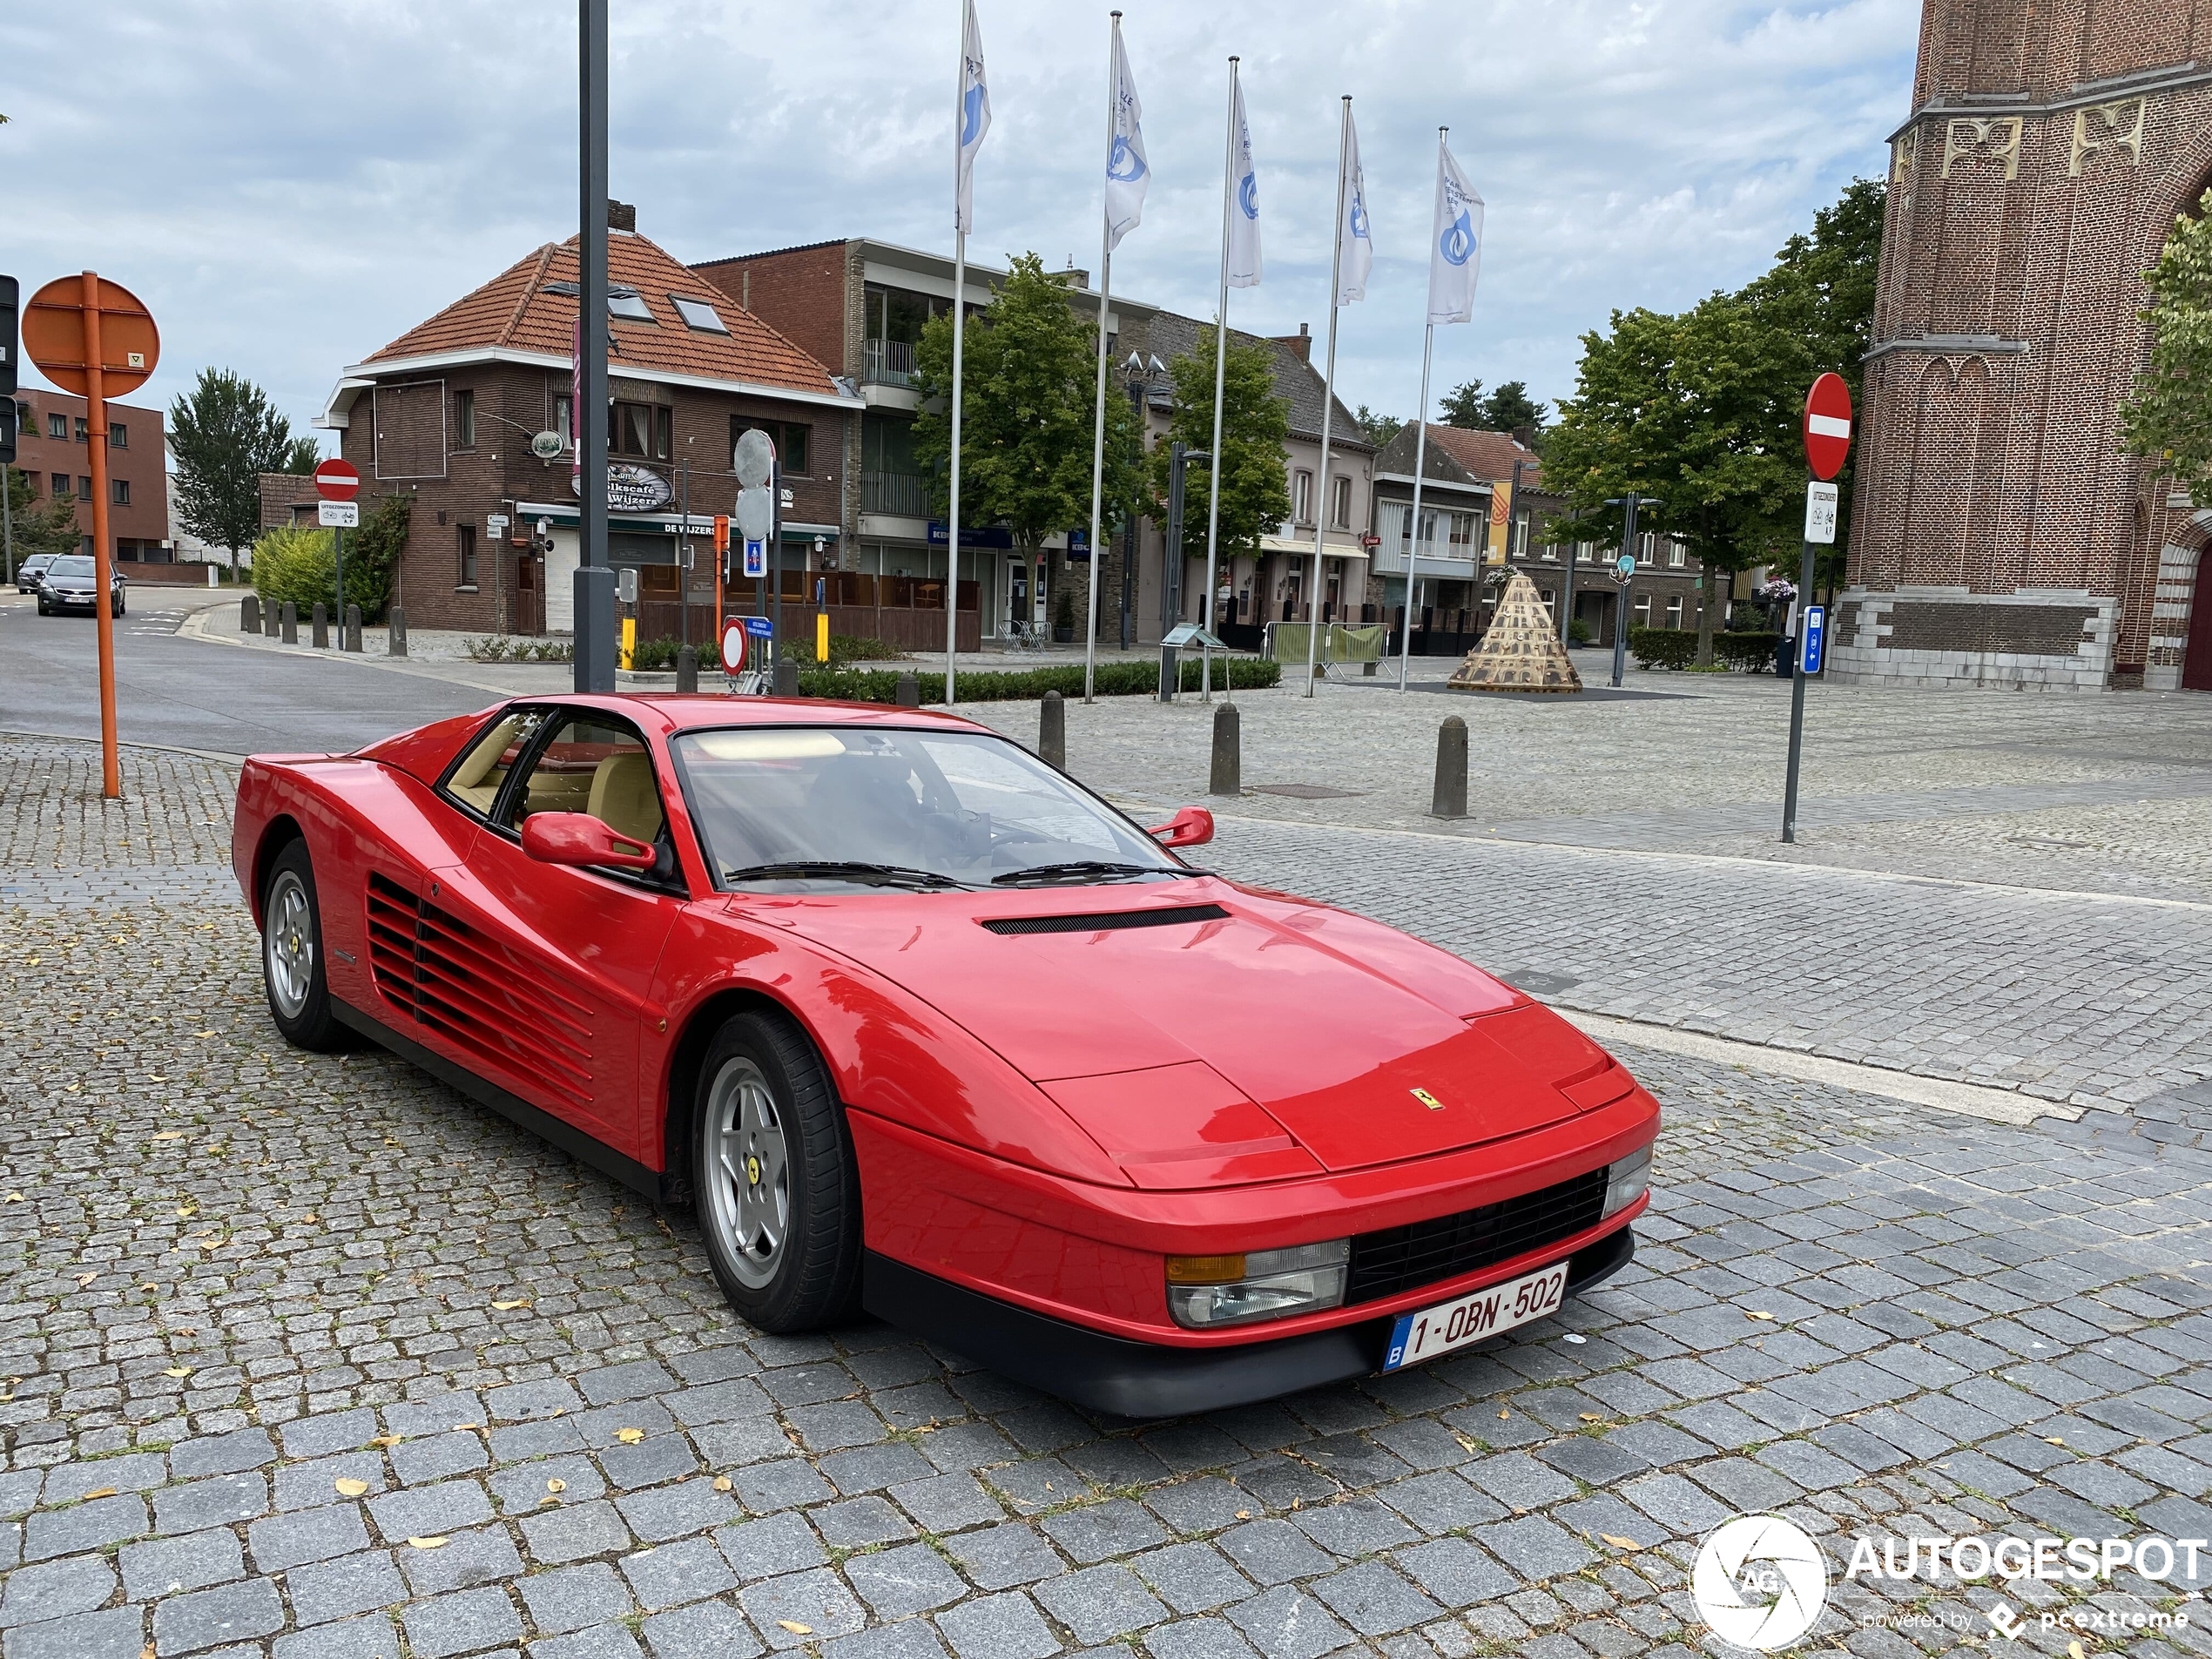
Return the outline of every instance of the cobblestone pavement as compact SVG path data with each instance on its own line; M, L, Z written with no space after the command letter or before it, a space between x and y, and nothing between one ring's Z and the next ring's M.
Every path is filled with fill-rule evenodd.
M187 757L129 752L125 803L100 804L87 745L10 744L0 830L29 890L0 895L0 1643L6 1659L705 1658L776 1652L1001 1659L1095 1649L1133 1656L1718 1653L1686 1589L1697 1539L1734 1511L1779 1512L1821 1537L1838 1580L1856 1541L1939 1534L2212 1536L2212 1277L2207 1271L2212 1156L2082 1123L2011 1130L1661 1054L1622 1050L1669 1110L1638 1262L1560 1318L1417 1370L1244 1410L1151 1425L1089 1418L873 1323L798 1341L752 1333L721 1305L687 1217L662 1215L388 1055L303 1056L280 1044L260 1007L253 934L221 879L228 769ZM2206 1652L2208 1557L2193 1577L2005 1588L2037 1651ZM1915 1582L1838 1581L1810 1648L1872 1656L1978 1651L1999 1592L1925 1575ZM2042 1613L2193 1621L2114 1638L2033 1628Z

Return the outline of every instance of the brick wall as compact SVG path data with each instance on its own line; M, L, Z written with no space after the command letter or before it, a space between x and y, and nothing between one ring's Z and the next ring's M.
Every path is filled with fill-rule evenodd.
M111 488L108 525L120 557L167 558L163 544L169 536L164 411L110 400L106 405L111 428L122 427L126 442L120 448L111 443L108 455L109 477L128 485L129 502L115 502ZM68 493L79 502L76 515L81 533L90 536L93 516L83 493L91 469L88 442L78 436L78 422L87 418L88 400L57 391L23 388L14 395L21 415L17 460L11 464L30 480L42 505L54 495L53 480L57 474L70 481ZM58 439L51 436L51 420L58 415L65 435Z
M848 243L833 242L695 265L698 273L816 358L843 373L856 374L859 334L847 321Z
M1850 581L1854 600L1919 593L1932 605L1953 590L2052 608L2058 631L2086 606L2110 617L2099 685L2141 685L2151 657L2154 607L2182 604L2161 563L2178 523L2160 479L2121 450L2116 413L2148 352L2141 272L2155 259L2174 214L2212 182L2212 7L2134 0L2054 10L2013 0L1926 0L1912 118L1896 137L1875 322L1876 347L1866 366ZM1974 683L2085 683L2074 654L2000 648L1953 652ZM1838 671L1868 678L1930 677L1915 652L1897 656L1871 636L1863 648L1839 654Z

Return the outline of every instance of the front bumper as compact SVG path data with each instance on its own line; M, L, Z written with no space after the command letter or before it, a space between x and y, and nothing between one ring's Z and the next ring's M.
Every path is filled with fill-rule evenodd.
M1110 1335L1004 1302L870 1251L864 1258L862 1298L867 1312L1031 1386L1087 1408L1130 1418L1163 1418L1238 1406L1373 1372L1379 1368L1394 1315L1281 1338L1198 1348L1172 1347ZM1570 1256L1568 1290L1581 1293L1618 1271L1632 1258L1635 1241L1625 1224Z
M90 593L66 593L49 590L46 595L50 605L56 609L95 610L97 606L94 596Z

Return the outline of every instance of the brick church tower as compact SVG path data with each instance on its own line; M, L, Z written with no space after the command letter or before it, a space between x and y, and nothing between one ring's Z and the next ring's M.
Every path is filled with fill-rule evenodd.
M1871 348L1867 355L1848 590L1838 601L1832 671L1850 680L1960 685L2212 689L2212 563L2196 578L2211 514L2194 515L2152 467L2123 453L2116 412L2148 351L2141 273L2157 259L2175 216L2212 185L2212 0L1925 0L1912 116L1892 138L1891 184Z

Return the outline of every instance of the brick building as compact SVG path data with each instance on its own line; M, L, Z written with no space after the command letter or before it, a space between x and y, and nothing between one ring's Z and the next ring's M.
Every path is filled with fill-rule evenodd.
M132 563L170 563L175 557L169 538L164 412L109 400L109 523L118 559ZM26 476L41 502L63 496L75 502L84 552L92 551L87 399L57 391L22 388L16 394L19 435L15 468Z
M533 633L570 631L579 505L572 482L571 358L579 293L577 239L544 246L346 372L317 424L340 432L340 452L361 472L363 516L393 493L411 498L408 537L394 589L415 627ZM844 531L848 482L842 459L864 405L826 364L762 320L741 309L635 229L633 212L610 205L610 563L638 569L640 637L712 637L713 554L703 537L687 581L678 563L680 509L697 519L732 511L737 489L731 458L736 435L757 425L778 439L783 468L782 532L788 598L810 590L805 572L834 561ZM535 550L532 531L547 524L553 550ZM293 501L265 495L265 511L290 511ZM549 434L550 457L533 454L532 438ZM506 516L508 533L496 537L487 521Z
M2123 454L2115 413L2148 354L2141 273L2155 260L2174 219L2212 184L2212 9L2199 0L2108 0L2096 6L2045 6L2021 0L1925 0L1912 116L1895 134L1872 347L1865 360L1862 442L1847 590L1840 597L1830 671L1843 678L2000 685L2212 687L2211 586L2197 579L2207 515L2191 515L2153 467Z

